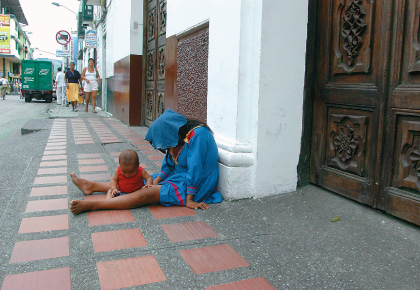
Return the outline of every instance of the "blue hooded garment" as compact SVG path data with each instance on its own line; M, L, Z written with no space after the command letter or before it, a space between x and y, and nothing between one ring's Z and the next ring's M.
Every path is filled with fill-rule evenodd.
M149 141L154 148L155 149L167 149L171 147L177 147L179 138L178 136L178 132L180 128L188 122L185 117L175 112L168 108L160 117L156 119L149 129L145 137L145 140Z
M190 130L184 138L185 144L178 146L179 139L178 132L180 127L186 124L187 120L181 115L169 109L168 109L151 125L146 135L145 139L149 141L155 149L166 149L178 147L177 156L173 156L169 153L163 158L160 173L151 175L155 180L158 175L161 179L160 198L160 203L165 206L171 206L175 205L182 206L186 206L186 195L193 195L193 200L196 202L217 203L222 201L222 197L217 188L219 174L218 165L218 150L213 136L210 130L204 126L200 125Z

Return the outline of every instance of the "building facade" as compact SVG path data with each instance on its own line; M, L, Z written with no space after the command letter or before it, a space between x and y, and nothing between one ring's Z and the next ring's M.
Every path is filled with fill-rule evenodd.
M12 14L0 14L0 20L1 25L0 30L0 65L1 75L6 77L11 82L19 82L21 74L21 59L32 59L30 41L27 35L23 29L16 16Z
M166 0L91 1L97 14L92 23L98 34L98 46L93 53L104 80L102 87L104 109L129 125L150 125L165 109L170 108L188 117L206 121L213 130L219 150L220 190L225 199L255 198L295 191L297 186L310 182L367 205L420 224L420 183L418 179L418 111L416 97L420 82L417 71L419 41L418 36L418 2L412 1L405 5L396 0L383 2L363 1L305 1L247 0L224 1ZM394 141L384 143L384 137Z

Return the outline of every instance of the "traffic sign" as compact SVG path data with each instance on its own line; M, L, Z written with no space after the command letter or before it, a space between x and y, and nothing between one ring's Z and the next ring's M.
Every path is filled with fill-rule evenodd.
M70 35L67 31L61 30L56 34L56 39L59 44L64 45L68 44L71 40L71 36Z

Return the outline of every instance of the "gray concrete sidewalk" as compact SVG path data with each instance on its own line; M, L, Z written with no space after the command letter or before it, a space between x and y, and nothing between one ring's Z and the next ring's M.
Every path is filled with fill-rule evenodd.
M0 176L1 193L0 198L0 285L6 290L25 282L28 289L36 289L34 282L45 274L44 282L58 276L61 282L53 281L49 285L62 285L76 289L100 289L129 287L126 289L205 289L214 286L257 278L258 285L270 284L276 289L420 289L420 232L418 227L340 196L311 185L292 193L254 200L227 201L212 205L209 210L171 212L168 208L144 207L127 211L100 212L93 214L72 215L68 209L70 200L85 198L68 177L68 173L86 174L87 166L98 178L98 166L106 166L103 176L112 173L116 166L115 158L117 153L128 148L135 149L149 172L158 172L160 155L141 141L147 129L128 127L103 113L67 112L65 108L57 106L50 115L53 119L31 120L31 127L42 126L42 130L23 135L16 128L0 141L0 161L2 165ZM64 163L45 167L46 156L63 156ZM109 233L121 233L122 229L135 235L125 240L121 235L110 239ZM150 265L152 272L143 277L142 273L144 265ZM103 142L113 135L119 142ZM35 242L50 241L44 248ZM67 176L66 181L59 181L60 176ZM65 193L59 192L58 187L67 189ZM192 230L185 230L184 225L190 225ZM192 250L201 251L195 257ZM51 221L57 226L48 228ZM68 221L58 225L60 219ZM135 239L136 243L124 247ZM339 221L331 222L336 217L340 217ZM33 194L39 191L49 194ZM183 239L191 234L193 238Z

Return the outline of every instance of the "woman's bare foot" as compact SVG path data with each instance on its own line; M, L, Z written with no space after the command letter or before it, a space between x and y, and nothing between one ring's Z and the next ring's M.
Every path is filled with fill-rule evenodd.
M70 175L74 184L86 195L90 195L94 192L91 189L90 185L88 180L79 178L73 173L70 173Z
M80 200L72 200L70 204L70 211L75 215L83 212L91 210L90 203L90 201Z

